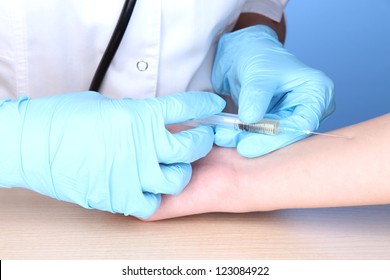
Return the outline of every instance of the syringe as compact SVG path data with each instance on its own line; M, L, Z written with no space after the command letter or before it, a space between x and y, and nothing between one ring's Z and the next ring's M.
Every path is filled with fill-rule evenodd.
M301 133L309 135L311 134L318 135L341 138L350 138L346 136L332 134L328 133L322 133L286 127L282 127L279 120L269 119L263 119L256 123L250 123L250 124L241 122L236 114L224 113L220 113L209 117L197 120L188 121L181 124L189 126L195 127L201 124L208 125L213 127L218 126L244 131L268 135L277 135L282 132L293 133Z

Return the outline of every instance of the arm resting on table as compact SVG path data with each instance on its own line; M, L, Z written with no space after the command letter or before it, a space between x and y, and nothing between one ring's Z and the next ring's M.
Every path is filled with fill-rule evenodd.
M233 149L215 147L209 155L195 163L191 182L179 196L164 196L159 210L149 220L154 220L210 212L237 212L268 211L277 209L330 207L390 204L390 135L390 113L383 116L361 123L338 130L334 133L351 137L351 139L344 139L316 136L301 141L262 157L250 159L241 156Z

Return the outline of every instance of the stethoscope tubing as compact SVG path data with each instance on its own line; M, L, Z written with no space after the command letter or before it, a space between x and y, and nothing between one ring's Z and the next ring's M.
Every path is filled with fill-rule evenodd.
M99 64L96 70L90 86L89 90L99 92L102 83L110 65L120 45L129 23L135 7L136 0L125 0L122 10L117 23L110 40Z

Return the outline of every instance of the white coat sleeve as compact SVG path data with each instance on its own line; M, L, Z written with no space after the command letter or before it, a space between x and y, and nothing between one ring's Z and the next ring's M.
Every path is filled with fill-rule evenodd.
M258 13L268 17L269 18L278 22L280 22L281 19L284 11L284 9L287 4L288 0L247 0L244 6L243 7L242 12L245 13L251 12L254 13Z

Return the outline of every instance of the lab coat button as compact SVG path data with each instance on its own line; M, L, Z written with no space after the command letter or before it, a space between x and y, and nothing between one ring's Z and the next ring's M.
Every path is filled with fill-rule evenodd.
M142 72L146 71L148 68L148 63L142 60L140 61L138 61L136 65L138 70Z

